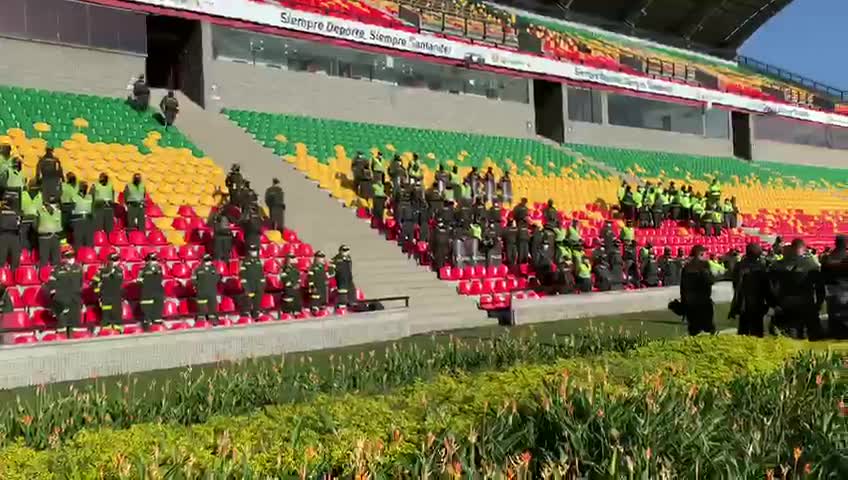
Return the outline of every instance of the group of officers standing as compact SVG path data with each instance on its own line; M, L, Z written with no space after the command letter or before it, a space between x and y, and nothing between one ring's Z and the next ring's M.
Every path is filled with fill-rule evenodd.
M844 236L837 236L834 250L825 251L820 257L807 248L802 239L796 239L785 245L778 239L767 255L758 243L749 243L744 254L730 271L734 292L728 318L738 318L738 333L742 335L764 336L765 320L771 311L770 332L815 340L827 337L842 339L848 338L848 245ZM683 269L680 290L680 307L675 310L686 318L691 333L714 332L712 286L716 278L711 268L704 247L696 246ZM822 325L820 312L826 304L828 318L826 330Z
M22 250L39 250L39 266L60 264L60 248L63 243L70 243L76 248L93 246L95 231L102 230L108 234L114 229L116 209L116 192L107 174L101 173L96 183L91 185L78 179L72 171L64 175L61 163L54 155L53 149L48 147L36 166L34 179L27 179L22 169L22 159L13 155L11 145L0 145L0 232L0 264L8 264L14 269L18 268ZM123 190L123 199L126 210L126 229L144 231L146 219L145 214L146 190L140 173L136 173Z
M666 186L660 181L656 186L650 181L633 189L625 180L618 190L619 207L624 218L635 223L641 228L660 228L664 220L670 220L687 222L696 228L703 229L706 236L720 236L723 229L737 227L739 211L735 197L722 199L721 185L714 179L709 186L707 192L694 192L692 185L678 187L673 181Z
M96 229L108 232L114 228L114 192L106 174L101 174L98 183L90 188L70 174L63 179L59 162L48 153L38 166L39 180L24 190L25 180L17 190L14 183L2 182L4 201L0 216L0 251L7 252L8 244L18 242L8 262L17 268L21 245L30 248L34 245L24 243L25 234L17 232L27 214L28 199L40 199L33 222L39 235L38 250L42 264L55 265L46 285L58 328L67 330L69 337L80 325L83 296L83 270L76 260L75 249L68 245L63 246L62 261L54 261L51 250L60 251L59 238L67 234L62 229L62 211L71 210L71 236L74 247L91 246L90 233ZM261 314L266 285L265 264L259 257L262 228L266 224L273 229L283 231L284 196L276 178L266 193L271 218L264 217L255 194L235 166L227 178L229 195L212 218L214 236L210 247L214 254L207 253L192 274L191 282L197 320L205 319L217 325L219 287L223 279L217 260L229 260L237 234L229 226L236 221L243 227L244 241L239 247L247 254L240 261L237 288L225 285L237 297L241 314L256 319ZM162 321L165 298L165 267L155 252L147 255L135 281L125 282L125 269L117 252L113 252L98 270L90 283L100 308L102 327L120 329L123 322L123 301L129 288L137 289L142 326L145 330ZM330 305L331 279L336 283L335 306L346 306L356 303L350 249L343 245L329 264L323 252L316 252L308 271L306 289L302 285L297 258L292 252L280 266L279 281L282 289L278 312L297 315L306 307L316 312ZM139 174L124 190L129 229L143 230L145 193ZM5 288L0 287L0 311L11 312L11 300ZM9 162L20 170L20 159L7 159ZM0 172L0 179L18 177ZM81 228L80 221L93 222ZM86 239L79 238L84 227ZM44 162L56 163L43 168ZM54 177L48 174L54 170L58 172ZM9 152L0 146L0 153Z

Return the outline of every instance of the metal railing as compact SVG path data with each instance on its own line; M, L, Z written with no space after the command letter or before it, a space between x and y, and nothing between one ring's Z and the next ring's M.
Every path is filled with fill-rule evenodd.
M848 101L848 91L833 87L816 81L809 78L763 62L745 56L739 55L736 59L739 64L757 72L775 77L781 80L790 82L826 95L832 99L839 102L844 102Z

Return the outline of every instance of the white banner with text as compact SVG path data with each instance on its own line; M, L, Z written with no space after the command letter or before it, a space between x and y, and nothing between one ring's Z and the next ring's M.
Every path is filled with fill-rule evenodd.
M735 94L569 63L553 59L442 38L428 33L412 33L283 7L271 0L258 1L250 0L129 0L133 2L168 8L191 11L217 17L222 17L390 49L433 56L522 72L602 85L638 92L697 101L709 105L717 105L843 127L848 127L848 116L818 111L781 103L760 100Z

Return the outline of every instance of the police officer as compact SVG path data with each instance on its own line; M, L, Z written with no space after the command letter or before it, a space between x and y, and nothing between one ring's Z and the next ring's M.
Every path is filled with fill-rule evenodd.
M74 206L72 212L71 225L73 236L73 244L76 250L83 246L89 247L93 246L93 220L92 215L93 201L92 196L88 193L88 186L85 182L81 182L79 190L74 198Z
M337 253L332 260L332 264L335 275L337 293L336 298L336 306L347 306L356 302L356 292L353 279L352 266L352 260L350 254L350 248L346 245L342 245Z
M38 211L37 224L39 260L42 267L48 264L55 265L59 265L60 253L60 235L62 231L62 218L60 209L56 205L47 203L43 205Z
M728 319L739 318L737 334L762 337L764 333L763 319L769 308L770 300L769 296L770 292L767 267L762 255L762 247L757 243L748 243L745 255L734 267L731 274L734 292Z
M513 197L513 193L512 184L509 172L504 172L498 184L499 199L502 204L508 206L512 204Z
M24 190L21 195L21 218L20 241L23 249L32 250L36 242L34 241L33 234L37 228L37 221L40 209L43 206L41 192L34 188L28 191Z
M670 247L665 247L662 255L658 263L659 276L663 286L675 286L680 284L682 269L682 263L680 258L673 257Z
M443 266L447 265L450 257L451 243L451 236L450 232L443 221L439 220L433 236L433 242L431 242L431 252L433 260L433 266L436 271L440 270Z
M774 323L777 328L785 330L799 338L807 337L813 340L821 338L822 334L819 318L820 307L824 302L825 289L822 282L818 265L806 255L806 246L802 239L795 239L785 251L784 258L772 264L770 273L775 314Z
M714 333L715 329L713 318L712 285L714 280L709 268L706 255L706 249L700 245L695 245L692 250L690 259L683 269L680 288L681 301L685 312L685 317L688 321L688 329L691 336L703 332Z
M202 261L197 267L193 273L192 280L196 293L195 299L196 309L195 321L199 321L202 318L213 323L213 325L218 325L217 304L218 306L217 294L217 289L220 276L213 263L212 255L205 254Z
M401 227L401 233L398 237L398 243L404 252L411 252L411 244L415 239L415 233L416 219L410 198L404 193L399 198L399 203L397 207L397 218Z
M74 253L71 249L64 251L64 262L56 267L51 273L48 283L49 292L52 299L53 310L57 320L58 329L66 329L68 337L71 337L71 332L79 327L82 307L82 287L83 281L82 268L75 262Z
M142 325L145 330L149 329L152 322L161 322L164 303L163 270L158 260L156 253L151 253L147 255L145 264L139 273L138 281L141 285L141 298L140 303L142 314Z
M659 272L657 263L654 257L653 252L649 250L641 257L641 271L642 285L646 287L655 287L659 286Z
M580 260L575 262L576 276L576 283L577 287L580 292L587 293L592 291L592 268L590 260L583 256Z
M544 223L545 227L550 228L555 228L560 227L559 211L555 208L553 199L549 199L543 213Z
M141 74L133 85L133 92L132 105L134 109L140 112L144 112L148 110L150 97L150 90L143 74Z
M593 273L598 290L603 292L612 290L611 274L607 260L603 256L593 257L594 262Z
M225 179L225 185L227 188L229 195L230 203L237 204L236 200L238 196L238 193L243 186L244 180L240 172L240 164L233 164Z
M166 130L169 126L173 125L177 114L179 110L179 101L175 98L173 90L169 90L166 97L163 98L160 103L160 109L165 121L165 126Z
M10 207L14 210L20 212L21 206L21 197L27 181L22 171L22 160L19 158L14 158L10 160L10 165L0 175L0 185L3 190L3 197Z
M482 240L481 244L486 260L486 265L490 267L500 265L502 262L501 238L500 225L490 220L483 231Z
M265 193L265 202L268 207L271 225L271 229L283 232L285 224L285 206L284 193L279 184L280 183L278 178L274 178L272 181L272 186L267 189Z
M115 194L114 189L106 173L100 173L98 181L92 185L90 191L93 203L93 231L101 230L110 234L114 227L114 208Z
M257 319L261 311L261 303L265 290L266 280L264 274L263 264L259 256L259 249L254 247L248 250L248 256L242 260L240 268L240 282L244 293L241 300L241 312L243 316L249 314L253 319Z
M630 241L625 244L623 257L624 267L624 273L627 280L630 285L636 288L640 287L640 270L637 251L637 246L635 241Z
M843 235L837 235L835 249L823 258L821 269L826 294L828 321L828 332L831 337L837 339L848 339L848 239Z
M620 290L624 289L625 273L625 267L624 262L619 245L616 243L613 249L609 253L610 282L611 290Z
M0 264L9 264L13 271L18 268L20 262L21 248L20 229L21 219L17 212L11 208L4 202L0 202Z
M527 205L527 198L522 198L519 204L513 210L512 215L519 229L523 227L527 228L528 224L527 220L529 213L529 209Z
M282 299L281 309L284 313L293 314L299 313L302 309L302 296L300 282L300 272L297 267L295 253L289 253L280 276L281 282L284 288Z
M64 181L61 186L60 199L60 209L62 213L63 225L63 231L67 232L71 231L70 226L71 219L75 204L76 198L79 192L79 187L76 176L73 172L68 172Z
M131 183L126 184L124 191L124 201L127 211L127 230L133 230L144 231L145 227L145 204L146 190L140 173L135 173Z
M334 276L334 272L328 272L326 268L326 258L323 252L319 251L315 253L313 263L309 270L308 275L310 298L310 307L313 313L316 313L327 306L328 302L328 280L329 276Z
M42 194L46 203L56 203L59 201L60 191L63 175L61 164L54 156L52 147L47 147L44 156L39 161L36 167L36 181L41 187Z
M373 173L374 182L383 185L385 182L385 166L382 154L379 150L372 158L371 163L371 170Z
M101 327L108 328L120 329L123 323L122 316L122 300L123 270L118 264L119 256L118 252L112 252L109 256L107 261L100 267L97 273L92 279L93 292L99 296L99 300L101 312Z
M518 264L518 239L519 231L514 219L511 219L503 233L503 241L505 258L506 264L511 266Z
M241 226L244 236L245 251L250 251L252 248L259 249L261 241L261 228L262 222L257 209L255 206L252 206L243 212L241 222Z
M215 216L214 224L213 245L213 251L214 259L220 261L226 261L230 258L231 254L233 238L233 233L230 227L230 222L228 217L222 212L218 212Z
M484 201L489 204L493 204L496 200L495 196L496 192L496 180L494 172L492 167L488 167L483 179L484 195Z
M375 228L382 229L385 214L386 196L384 184L379 182L375 182L372 184L373 188L373 196L371 212L373 225Z

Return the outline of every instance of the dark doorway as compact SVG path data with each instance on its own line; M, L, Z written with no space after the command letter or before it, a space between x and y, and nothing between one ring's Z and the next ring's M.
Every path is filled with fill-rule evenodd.
M543 80L533 80L533 87L536 133L543 136L560 143L564 142L564 125L562 84Z
M734 156L747 160L752 160L752 146L751 123L751 119L748 113L733 111L731 114L732 132Z
M153 88L180 90L193 100L202 105L204 100L202 38L200 22L174 17L152 15L147 17L147 46L146 73L148 83Z

